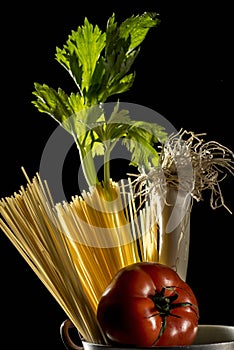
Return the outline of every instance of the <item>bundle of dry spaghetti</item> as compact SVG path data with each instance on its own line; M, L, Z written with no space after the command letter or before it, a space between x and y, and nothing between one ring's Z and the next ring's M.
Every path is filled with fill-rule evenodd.
M32 269L54 297L80 333L85 339L93 342L104 343L105 339L96 320L96 309L101 294L116 272L122 267L140 260L157 260L157 228L150 215L151 211L146 209L137 212L135 207L130 180L128 186L111 182L107 199L101 185L94 188L89 193L85 192L80 196L73 197L70 203L66 202L54 204L47 183L42 181L38 173L31 182L24 170L27 181L27 187L21 187L19 192L0 201L0 227Z

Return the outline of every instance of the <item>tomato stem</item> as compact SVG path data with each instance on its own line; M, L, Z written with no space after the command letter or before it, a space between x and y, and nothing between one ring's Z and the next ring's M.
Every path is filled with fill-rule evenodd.
M162 323L158 337L156 339L152 345L155 345L160 338L163 334L166 328L167 318L169 316L180 318L180 316L175 314L172 314L171 311L172 310L176 308L183 307L191 306L198 310L197 306L189 302L185 302L175 303L176 299L178 298L178 294L176 291L177 286L171 286L169 287L163 287L160 291L156 291L154 296L152 297L153 303L154 301L155 308L158 312L151 315L150 317L160 316L162 319ZM172 290L174 293L168 296L164 295L166 290Z

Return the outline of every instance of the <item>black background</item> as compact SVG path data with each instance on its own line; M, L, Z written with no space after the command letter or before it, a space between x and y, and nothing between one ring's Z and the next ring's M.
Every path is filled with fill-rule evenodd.
M71 31L83 23L85 17L105 31L106 19L114 12L118 23L133 14L140 14L147 10L160 13L161 23L159 27L151 30L143 44L141 52L135 63L136 79L132 89L120 98L125 101L142 105L157 111L172 123L176 129L183 129L207 133L207 139L213 139L234 150L232 120L233 112L230 83L231 69L232 26L231 11L226 2L196 1L145 1L92 2L68 1L63 3L43 2L33 2L29 5L19 2L15 5L8 3L1 11L1 39L1 167L0 197L9 196L26 182L20 168L24 166L30 178L38 171L41 155L46 142L57 125L49 116L40 114L31 103L34 82L46 83L55 88L71 89L71 82L66 72L55 60L55 47L62 47ZM0 236L1 301L1 340L9 342L7 349L21 348L28 349L64 349L59 333L60 324L66 317L63 311L8 240L2 232ZM190 255L187 281L195 291L200 305L200 323L221 324L234 325L233 280L233 216L223 208L212 210L209 205L209 193L202 203L194 203L191 219L191 238ZM229 177L222 184L223 194L227 205L234 211L233 192L233 178ZM69 184L76 181L77 158L71 158L67 163ZM68 190L72 194L74 190L72 186Z

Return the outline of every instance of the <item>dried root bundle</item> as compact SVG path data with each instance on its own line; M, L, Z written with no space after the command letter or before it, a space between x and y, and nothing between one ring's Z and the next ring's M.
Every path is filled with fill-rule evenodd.
M220 183L225 179L228 174L234 175L234 153L229 149L223 145L215 141L205 141L202 137L206 134L196 134L191 131L181 130L176 134L172 134L165 143L160 154L160 165L156 168L152 168L147 175L142 168L140 174L134 182L135 186L135 195L141 197L141 205L152 190L159 195L166 198L166 192L168 187L177 189L185 192L198 202L202 200L204 191L211 190L210 203L211 208L215 209L222 206L231 212L229 208L225 204L221 189Z

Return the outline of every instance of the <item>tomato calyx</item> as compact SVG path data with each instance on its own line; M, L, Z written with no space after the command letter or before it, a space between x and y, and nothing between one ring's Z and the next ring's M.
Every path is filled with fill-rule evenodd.
M178 287L173 286L169 286L171 287L163 287L160 291L156 291L155 296L151 297L158 312L152 315L148 317L152 317L159 316L162 318L162 325L159 333L158 336L152 345L156 344L160 337L162 336L167 325L167 317L171 316L174 317L180 318L180 316L170 312L172 311L170 310L176 309L174 308L193 306L196 308L196 306L189 302L181 302L177 303L175 302L178 297L178 292L177 294L176 289ZM169 295L165 295L166 290L172 290L173 294Z

